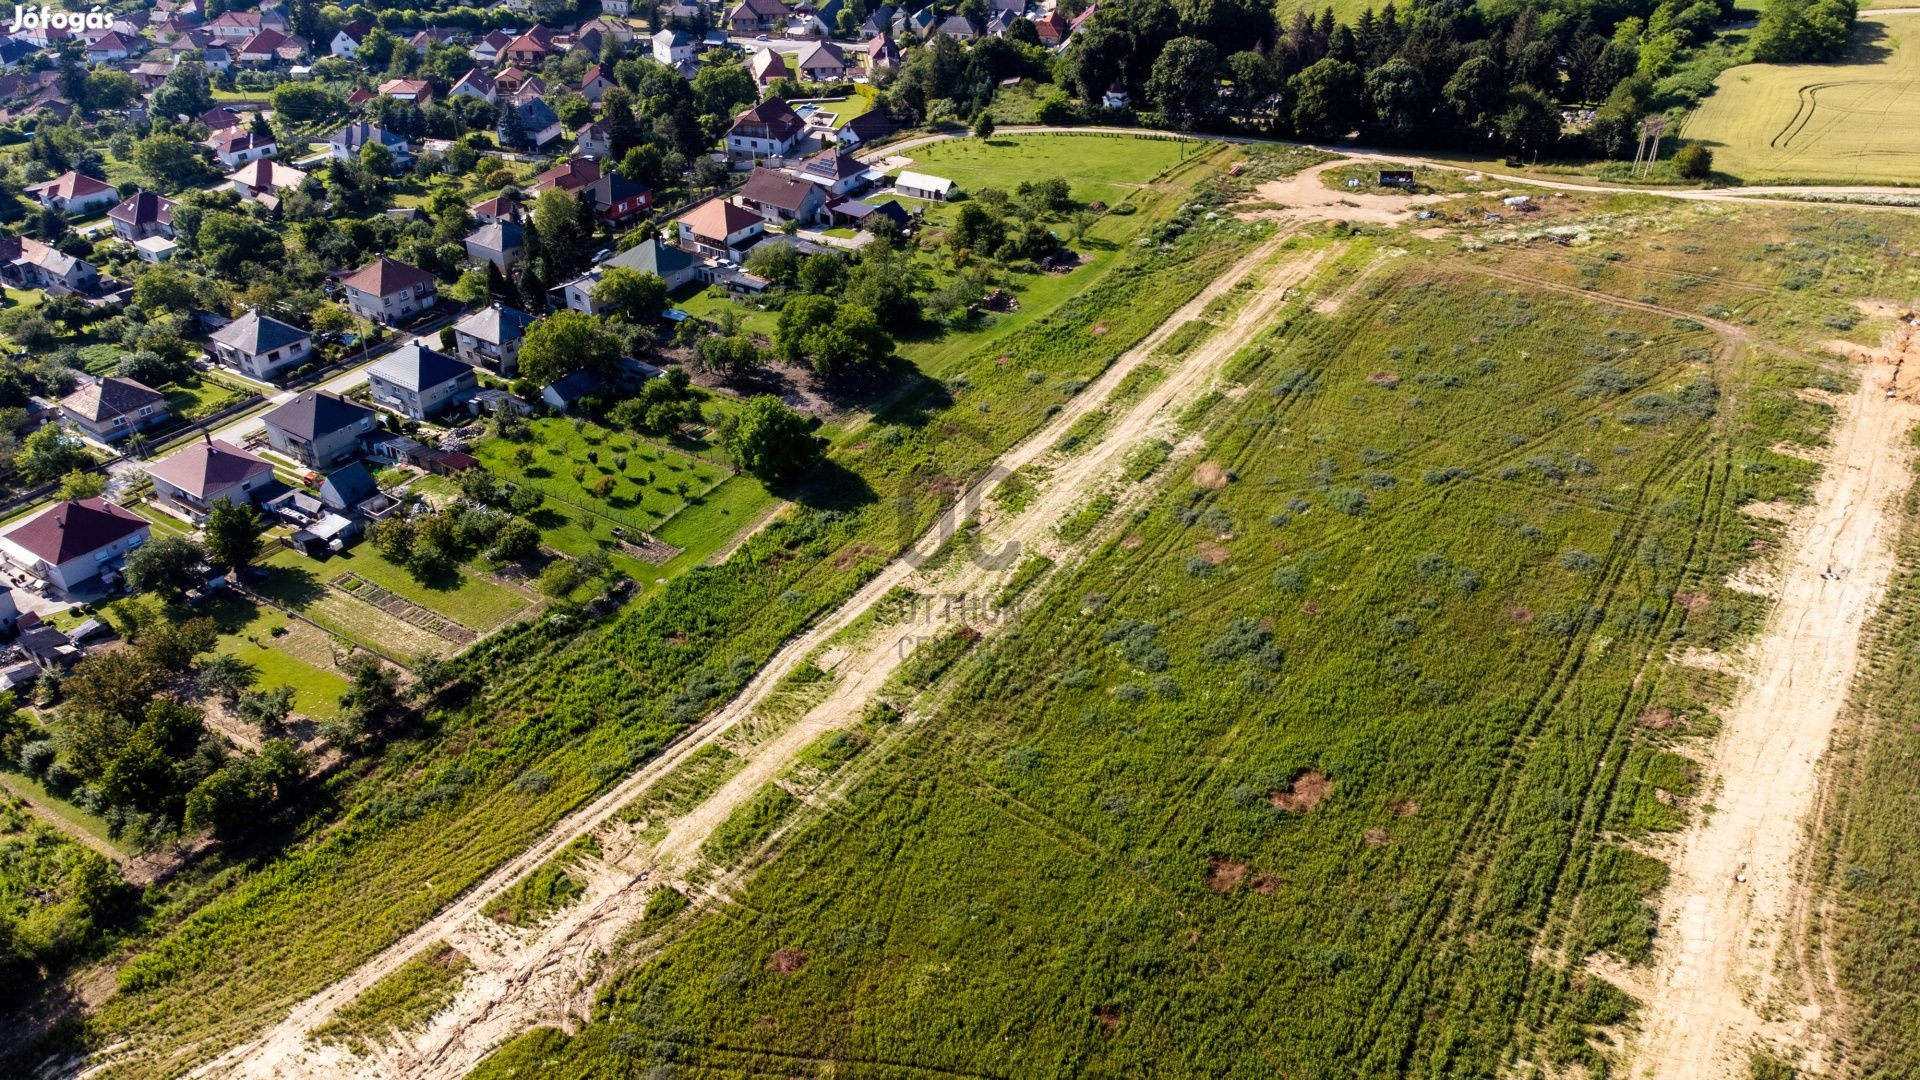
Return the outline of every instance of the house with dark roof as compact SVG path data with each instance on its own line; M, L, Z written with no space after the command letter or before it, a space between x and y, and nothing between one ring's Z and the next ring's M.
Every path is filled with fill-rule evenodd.
M92 292L99 286L98 271L90 263L66 254L51 246L28 237L0 236L0 281L21 288L40 288L52 295Z
M272 156L278 152L277 141L272 135L260 135L249 128L241 127L216 133L208 138L208 144L219 162L230 169L238 168L248 162Z
M172 223L173 200L154 192L140 191L127 198L107 213L116 237L131 243L157 236L171 238L174 234Z
M464 361L477 367L487 368L505 377L510 377L516 372L519 348L527 329L535 322L531 316L514 308L495 303L466 315L454 324L456 353Z
M898 125L882 110L874 110L848 120L835 130L835 138L843 146L855 148L883 141L897 131Z
M797 179L780 172L764 168L755 168L736 198L740 205L762 217L767 223L777 226L791 220L805 226L821 218L827 199L821 186Z
M525 255L525 229L519 222L511 219L504 219L482 225L466 237L464 242L468 258L477 263L492 263L504 274L509 273Z
M501 54L509 62L514 64L537 65L556 51L553 32L544 26L535 26L510 42L502 49Z
M563 285L562 290L566 308L598 315L606 306L594 298L595 289L607 269L614 267L624 267L660 276L670 289L676 289L694 280L700 270L695 256L657 238L642 241Z
M447 354L413 343L396 350L375 363L368 371L368 381L376 404L415 420L428 420L478 390L474 368Z
M595 64L587 69L575 91L590 103L598 105L607 91L618 85L601 65Z
M437 280L431 273L382 255L367 266L340 279L350 310L372 321L390 324L430 309L437 303Z
M354 456L362 449L363 440L375 430L375 414L372 410L327 391L309 391L265 414L262 419L273 449L311 468L325 468Z
M474 97L492 103L496 101L498 94L497 82L484 68L474 67L464 74L453 86L449 92L449 97L466 96Z
M785 101L778 98L771 98L743 111L735 117L726 137L728 154L745 157L768 155L783 156L789 153L805 134L805 123Z
M516 35L498 29L490 31L473 43L469 48L469 53L478 64L490 67L499 61L506 46L512 43Z
M743 0L726 12L725 25L735 33L753 33L774 29L776 23L789 17L792 12L788 5L779 0Z
M795 178L822 186L832 195L837 196L849 194L865 186L868 182L869 166L843 148L835 146L816 154L797 167L784 170Z
M119 201L118 193L112 186L99 179L70 170L53 179L37 184L30 184L21 189L35 198L42 207L64 213L86 213L96 208L109 206Z
M866 68L871 73L878 73L884 71L890 71L899 66L901 54L890 33L883 31L870 37L866 43Z
M503 108L502 117L496 129L496 136L501 146L537 150L561 136L565 130L556 113L541 97L535 96ZM517 138L507 120L508 108L517 120L520 130Z
M328 138L328 153L335 159L357 161L362 148L369 143L376 143L386 148L393 158L396 168L405 168L411 164L412 156L406 139L375 124L364 122L355 122L346 125Z
M504 220L517 220L520 215L520 204L514 199L504 194L484 201L469 208L471 214L478 221L484 224Z
M749 61L749 71L756 85L765 88L775 81L792 77L792 73L782 53L771 48L760 48Z
M62 501L0 534L0 560L41 580L64 594L99 578L104 571L117 567L128 553L150 537L150 525L145 519L100 498Z
M574 152L578 157L597 161L606 157L611 153L611 125L605 122L595 122L582 126L577 133Z
M815 42L800 54L796 66L801 78L808 81L823 82L838 81L846 75L847 68L844 57L838 46L830 42Z
M353 20L340 27L329 44L329 50L332 56L353 60L361 43L372 27L364 20Z
M956 14L947 17L938 23L933 32L944 34L958 41L972 41L980 36L980 29L970 18Z
M595 217L603 223L617 228L630 222L651 207L653 201L652 190L646 186L630 180L609 170L584 189L582 195L592 206Z
M168 412L165 396L137 381L116 376L109 376L80 387L60 400L60 409L64 417L97 439L110 442L159 424L167 418Z
M210 337L211 352L217 360L256 379L269 380L282 371L305 362L312 356L312 339L308 332L251 309L247 314L217 330Z
M549 407L561 412L571 411L584 398L602 387L602 379L585 369L578 369L563 376L542 389L541 399Z
M322 506L337 512L357 511L363 504L382 495L372 474L362 462L356 461L330 472L318 489Z
M258 493L274 484L274 471L269 462L231 443L206 437L143 467L153 483L156 495L195 518L207 513L223 498L237 505L249 505L255 501Z

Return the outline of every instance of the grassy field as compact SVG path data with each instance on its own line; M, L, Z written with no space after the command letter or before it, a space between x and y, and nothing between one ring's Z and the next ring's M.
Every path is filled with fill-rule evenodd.
M333 584L338 575L352 573L410 603L432 611L476 632L491 631L529 608L534 601L524 593L484 579L469 569L459 568L424 582L384 559L369 543L363 542L343 552L315 561L283 547L271 551L260 561L268 576L256 586L261 595L310 619L349 642L402 663L420 654L449 655L461 645L423 625L389 613Z
M1151 139L1131 136L997 135L986 141L970 138L943 140L907 151L914 162L910 169L951 179L965 192L994 186L1010 193L1020 182L1060 176L1071 180L1073 198L1082 202L1098 200L1115 205L1154 176L1192 156L1211 152L1211 148L1189 140Z
M741 893L616 986L591 1026L570 1040L547 1030L510 1045L479 1075L585 1077L654 1066L744 1074L793 1069L970 1074L1385 1076L1602 1073L1630 1001L1584 966L1594 952L1636 964L1650 957L1662 864L1640 852L1648 835L1680 827L1691 795L1687 735L1708 732L1721 685L1669 653L1731 647L1758 624L1762 602L1720 583L1767 545L1776 526L1738 511L1749 502L1801 499L1817 468L1788 450L1819 445L1830 410L1800 393L1844 378L1843 364L1758 347L1680 316L1454 269L1437 249L1364 281L1335 314L1287 320L1228 366L1237 386L1184 412L1204 441L1124 516L1109 510L1101 549L1028 606L1018 630L973 660L826 814L804 816ZM1765 279L1774 230L1824 247L1827 265L1897 261L1898 245L1835 214L1802 214L1706 233L1696 261ZM1827 298L1772 285L1755 325L1816 324ZM1668 240L1656 214L1615 235L1624 277L1660 278L1637 253ZM1509 270L1526 259L1493 253L1488 268Z
M348 685L336 666L336 656L343 661L348 650L323 632L272 607L258 604L232 592L216 597L204 610L214 619L221 634L215 651L237 657L257 668L261 687L290 686L294 691L293 711L320 720L335 718L340 712L338 698Z
M422 731L356 779L344 817L238 883L146 945L119 972L120 991L89 1018L86 1037L103 1045L129 1039L117 1055L129 1075L176 1073L181 1062L162 1055L189 1044L202 1056L281 1014L289 1001L323 986L419 923L563 815L611 784L739 688L782 642L851 594L902 544L928 526L951 497L952 479L978 476L1000 451L1044 421L1075 381L1095 375L1268 234L1262 228L1204 215L1237 193L1214 190L1227 156L1221 151L1209 165L1167 183L1128 224L1143 235L1179 211L1187 225L1157 245L1123 244L1113 267L1056 310L1031 312L1015 333L979 335L971 352L950 342L943 383L919 381L875 420L875 439L837 450L827 468L831 484L791 493L803 504L754 537L725 565L693 567L605 624L539 619L485 640L458 663L485 681L460 707L431 712Z
M1920 16L1906 15L1861 21L1855 55L1846 63L1817 65L1746 65L1728 69L1716 82L1714 91L1686 121L1681 133L1714 149L1716 169L1750 183L1817 182L1844 184L1912 184L1920 179Z

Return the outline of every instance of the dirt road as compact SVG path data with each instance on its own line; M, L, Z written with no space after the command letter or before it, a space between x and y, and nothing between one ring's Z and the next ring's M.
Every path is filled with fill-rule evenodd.
M1775 969L1784 937L1799 932L1793 922L1806 886L1795 875L1808 813L1815 808L1821 761L1858 666L1861 627L1878 605L1894 568L1892 504L1910 484L1908 433L1920 418L1920 403L1885 395L1895 367L1887 361L1863 366L1861 387L1844 402L1824 475L1815 489L1813 504L1794 525L1778 581L1778 601L1762 637L1747 654L1749 677L1711 751L1710 806L1683 839L1661 905L1661 943L1629 1075L1650 1080L1703 1080L1748 1077L1748 1052L1756 1045L1803 1052L1809 1069L1820 1065L1822 1044L1818 1006L1797 999L1798 977L1784 977Z
M969 516L988 517L986 498L1004 475L1046 457L1078 420L1103 407L1111 391L1175 331L1203 314L1207 306L1250 275L1262 283L1261 294L1276 297L1305 280L1325 257L1324 248L1275 264L1283 235L1262 244L1140 342L958 499L937 525L832 614L782 649L740 695L662 755L554 829L433 919L347 977L299 1004L273 1029L194 1071L198 1076L462 1076L498 1042L538 1023L569 1024L587 1008L605 956L620 933L642 914L650 884L688 870L707 834L823 733L852 724L909 651L897 640L902 633L927 633L921 624L872 635L834 668L839 680L827 700L750 750L746 766L710 797L672 824L654 845L637 842L613 821L619 810L699 748L712 744L751 720L786 675L899 585L953 595L983 595L1014 567L965 561L931 581L918 568ZM1112 470L1128 448L1171 424L1176 405L1204 391L1226 360L1276 315L1280 305L1256 295L1229 323L1199 345L1160 383L1107 424L1098 444L1058 463L1022 512L988 524L987 551L1017 542L1030 550L1048 546L1052 528ZM444 940L467 955L476 969L452 1004L406 1045L361 1058L308 1043L307 1033L430 943ZM590 832L601 838L605 857L589 866L586 895L531 933L500 928L482 914L498 896L576 838Z

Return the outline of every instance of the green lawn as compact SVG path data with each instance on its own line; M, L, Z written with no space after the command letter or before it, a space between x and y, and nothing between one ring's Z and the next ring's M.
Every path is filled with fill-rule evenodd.
M317 562L283 546L262 560L266 566L311 572L323 585L342 573L352 573L419 606L429 608L474 630L483 632L502 625L531 606L529 598L515 590L484 579L464 568L423 581L407 570L384 559L372 545L364 541L344 551Z
M1186 140L1157 139L1128 136L1071 135L997 135L988 140L964 138L936 142L907 152L915 163L908 168L953 180L963 191L970 193L990 186L1011 192L1021 181L1063 176L1070 180L1073 199L1082 202L1101 200L1113 205L1146 185L1153 177L1187 158L1214 149L1212 145Z
M576 431L571 420L547 418L532 421L533 438L523 443L488 438L472 451L495 475L525 484L563 504L592 512L629 529L655 532L688 504L688 499L710 490L729 476L727 468L590 424ZM514 463L515 453L524 448L532 454L525 467ZM604 495L590 488L605 484Z
M168 407L174 416L190 421L202 419L242 400L248 392L234 387L210 376L202 375L189 375L185 380L167 384L159 388L166 396Z
M202 610L214 619L221 632L216 651L247 661L259 671L259 687L268 688L284 685L294 688L294 712L323 721L339 715L339 697L348 683L333 665L336 653L344 660L348 647L331 641L325 633L291 618L275 607L259 605L230 591L209 601Z
M737 295L720 286L709 285L696 287L673 299L674 306L707 321L718 323L722 311L732 310L741 331L771 338L777 323L777 313L761 310L750 302L737 299Z

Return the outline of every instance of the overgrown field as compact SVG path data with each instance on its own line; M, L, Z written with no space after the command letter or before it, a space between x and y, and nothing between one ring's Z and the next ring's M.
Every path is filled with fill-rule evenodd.
M1843 184L1914 183L1920 147L1920 16L1902 15L1860 20L1853 57L1843 63L1791 65L1755 64L1732 67L1717 78L1713 92L1687 120L1681 134L1714 150L1716 169L1750 183L1815 182Z
M1713 690L1700 670L1668 664L1671 651L1727 645L1755 626L1760 602L1716 584L1770 541L1772 525L1735 509L1755 501L1803 498L1815 466L1779 450L1820 440L1827 410L1795 392L1836 377L1822 361L1754 347L1689 320L1487 278L1432 254L1377 273L1332 316L1297 315L1234 359L1235 388L1186 410L1206 448L1172 462L1154 445L1127 466L1150 490L1138 511L1110 500L1099 551L1027 603L1022 621L987 651L952 666L941 706L894 739L830 814L804 816L735 902L689 917L675 942L609 992L594 1024L572 1039L542 1030L504 1048L481 1076L635 1076L664 1063L739 1073L1388 1076L1492 1075L1522 1063L1605 1068L1609 1029L1629 1013L1626 996L1583 970L1590 953L1646 960L1663 865L1633 850L1633 840L1681 825L1692 780L1678 740L1710 728Z
M1204 216L1235 194L1220 188L1226 153L1221 150L1152 193L1135 219L1144 238L1076 298L967 354L957 353L875 422L869 439L836 453L813 489L796 493L803 507L756 535L724 567L697 567L604 626L549 618L490 637L461 661L469 678L407 739L389 746L377 767L334 781L347 809L344 820L234 885L120 970L120 991L91 1018L81 1038L100 1046L127 1040L115 1056L123 1074L172 1074L186 1059L215 1053L377 952L529 843L540 831L633 768L739 688L786 638L845 599L899 547L926 527L961 486L1267 234L1265 228ZM972 388L1004 383L1016 389L990 398Z

